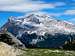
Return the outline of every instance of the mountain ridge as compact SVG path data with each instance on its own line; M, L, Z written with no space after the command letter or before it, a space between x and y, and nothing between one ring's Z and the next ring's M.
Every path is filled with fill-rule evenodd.
M2 29L6 29L7 31L11 33L16 37L24 44L28 47L48 47L46 48L52 47L50 48L55 47L53 48L59 47L64 45L65 41L67 41L74 40L75 38L74 39L75 31L75 25L65 21L57 20L52 17L45 14L44 15L42 14L37 15L39 14L27 14L26 16L16 17L10 17L8 21L2 28Z
M25 28L30 31L29 28L31 29L32 28L34 32L34 28L40 28L42 29L42 26L44 30L43 31L44 33L45 29L51 30L48 28L51 27L56 28L60 30L61 30L61 29L69 32L71 29L71 32L75 32L75 25L71 24L70 23L66 21L56 20L54 18L47 15L40 15L32 14L27 15L29 16L19 17L10 17L9 22L9 23L13 23L17 26L19 26L19 27L24 29ZM52 31L52 28L51 29ZM38 30L39 30L40 29L38 29ZM53 30L54 30L54 29L53 28Z

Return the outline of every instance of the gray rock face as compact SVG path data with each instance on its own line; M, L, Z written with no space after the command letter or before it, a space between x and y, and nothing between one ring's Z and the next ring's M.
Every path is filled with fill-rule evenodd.
M8 32L4 32L6 33L0 33L0 42L4 42L8 44L8 45L12 45L12 46L20 48L24 48L26 46L22 44L20 40L19 40L10 33Z
M75 25L65 21L56 20L52 17L47 15L43 15L29 14L29 15L22 17L17 17L13 18L15 17L10 18L6 24L1 28L4 29L6 28L8 32L12 33L16 38L17 36L17 40L18 39L24 44L25 44L26 47L31 47L46 48L59 48L63 46L66 41L70 41L75 40L75 36L74 38L75 34Z

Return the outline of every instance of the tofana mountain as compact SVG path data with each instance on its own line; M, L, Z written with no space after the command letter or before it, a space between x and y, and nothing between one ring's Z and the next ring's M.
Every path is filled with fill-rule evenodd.
M7 22L8 23L4 23L6 24L1 28L1 31L6 30L11 33L15 36L15 38L19 39L26 47L31 47L35 48L33 47L42 48L62 48L63 47L65 43L70 42L75 40L75 25L66 21L56 20L54 17L46 15L47 14L41 14L31 13L24 16L16 17L10 17Z

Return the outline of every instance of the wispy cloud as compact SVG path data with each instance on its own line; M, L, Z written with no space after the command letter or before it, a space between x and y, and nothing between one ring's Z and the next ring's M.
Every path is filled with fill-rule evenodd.
M11 5L22 3L25 1L23 0L0 0L0 6Z
M52 4L46 4L40 1L38 2L29 1L25 0L26 1L22 0L4 0L0 1L0 3L1 7L0 5L0 11L18 11L22 12L27 11L35 11L40 10L46 8L52 8L56 7Z
M20 12L31 11L35 11L47 8L53 8L55 7L51 4L36 4L28 3L25 3L17 5L12 5L4 6L0 8L1 11L16 11Z
M57 6L61 6L66 4L62 2L50 3L46 3L42 1L38 1L24 0L0 0L0 11L15 11L22 12L33 11L37 11L48 8L55 8Z
M70 15L75 15L75 10L67 10L66 9L65 14Z

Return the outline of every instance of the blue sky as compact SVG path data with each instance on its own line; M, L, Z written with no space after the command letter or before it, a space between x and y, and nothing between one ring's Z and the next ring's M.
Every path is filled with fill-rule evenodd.
M10 16L22 16L26 14L27 13L33 12L38 13L43 13L47 14L51 16L54 16L56 19L65 20L75 24L75 0L0 0L0 27L4 25L2 24L5 24Z

